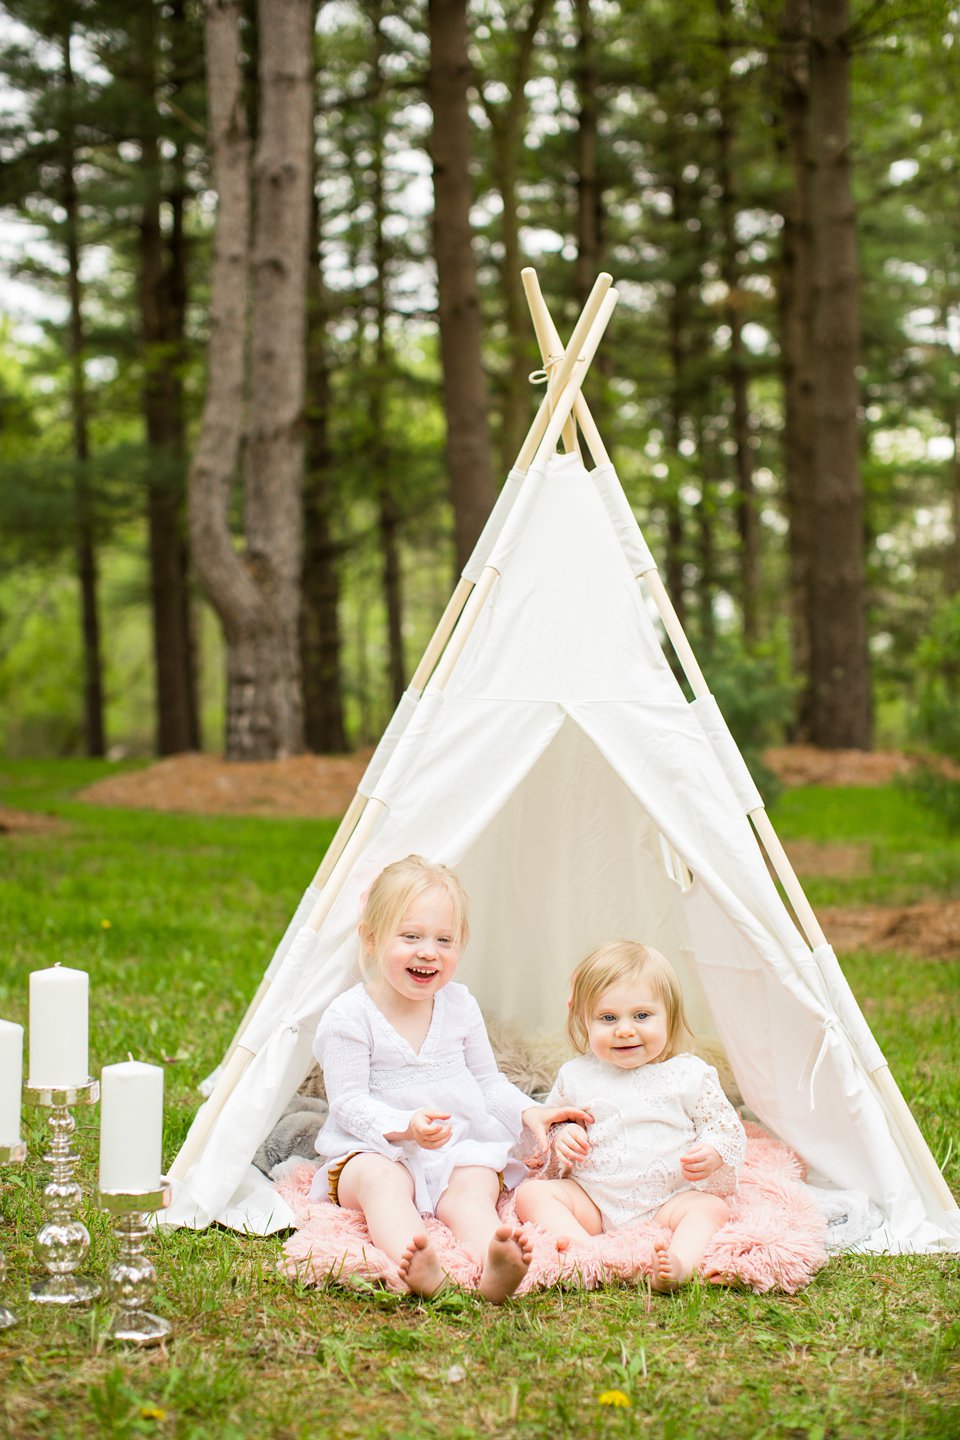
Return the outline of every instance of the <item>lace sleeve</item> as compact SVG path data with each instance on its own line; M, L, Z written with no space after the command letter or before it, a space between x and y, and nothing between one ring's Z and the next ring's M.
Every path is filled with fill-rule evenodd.
M698 1098L695 1104L692 1118L695 1126L698 1142L710 1144L717 1152L725 1164L698 1187L720 1195L736 1191L739 1172L745 1155L746 1136L742 1123L723 1091L715 1069L707 1066L704 1073Z
M522 1131L522 1112L536 1104L533 1100L505 1077L499 1070L479 1007L474 1001L475 1012L464 1038L464 1060L483 1093L490 1115L502 1124L516 1140Z
M349 1134L394 1158L403 1154L401 1147L385 1140L386 1134L405 1131L414 1112L398 1110L372 1097L369 1092L370 1062L369 1043L362 1034L354 1034L348 1029L331 1029L317 1036L315 1050L322 1065L331 1119Z

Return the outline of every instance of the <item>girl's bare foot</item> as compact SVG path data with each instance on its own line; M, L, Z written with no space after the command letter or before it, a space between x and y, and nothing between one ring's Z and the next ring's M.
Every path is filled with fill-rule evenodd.
M532 1257L532 1244L522 1231L503 1224L497 1228L491 1241L479 1284L479 1293L493 1304L500 1304L514 1292L524 1278Z
M426 1298L433 1296L442 1288L447 1278L425 1234L419 1234L414 1236L402 1255L398 1265L400 1277L410 1291Z
M691 1279L692 1270L683 1264L677 1255L670 1250L668 1242L661 1240L654 1243L653 1268L651 1279L652 1288L660 1292L671 1292Z

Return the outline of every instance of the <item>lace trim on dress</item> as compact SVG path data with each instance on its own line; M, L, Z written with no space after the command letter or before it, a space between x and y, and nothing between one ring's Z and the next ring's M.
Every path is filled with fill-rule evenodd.
M408 1065L388 1070L371 1070L368 1083L371 1090L384 1089L398 1089L451 1078L461 1073L465 1067L461 1057L455 1056L445 1060L415 1065Z
M732 1174L732 1188L736 1189L736 1175L742 1165L746 1148L746 1135L742 1124L723 1092L714 1073L708 1070L704 1076L700 1092L692 1116L699 1140L713 1146ZM717 1171L711 1180L722 1178L722 1172Z

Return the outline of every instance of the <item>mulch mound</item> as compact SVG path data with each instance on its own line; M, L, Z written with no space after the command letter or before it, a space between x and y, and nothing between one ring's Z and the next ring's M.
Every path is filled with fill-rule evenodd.
M0 807L0 835L19 833L48 833L63 828L63 822L51 816Z
M126 772L100 780L80 793L78 798L93 804L174 812L291 816L322 818L341 815L350 803L372 753L368 750L344 756L303 755L265 762L229 762L218 756L192 753L165 758L143 770Z

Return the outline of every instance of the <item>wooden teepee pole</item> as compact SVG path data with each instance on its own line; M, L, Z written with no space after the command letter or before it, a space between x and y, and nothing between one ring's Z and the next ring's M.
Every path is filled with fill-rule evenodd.
M523 474L533 463L544 467L569 419L588 369L617 302L618 292L611 289L611 276L600 274L584 307L556 373L555 390L544 397L537 416L525 440L514 468ZM269 983L261 985L233 1042L209 1098L201 1108L170 1171L170 1179L183 1179L202 1149L213 1126L255 1053L244 1046L241 1038L269 991ZM356 859L387 809L383 802L373 797L355 798L347 812L354 811L357 816L351 832L343 822L334 841L346 835L306 924L318 931L329 913ZM434 675L434 687L442 689L492 588L498 572L488 564L475 586L466 591L458 614L453 614L461 586L457 587L427 653L448 622L446 645Z

